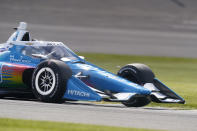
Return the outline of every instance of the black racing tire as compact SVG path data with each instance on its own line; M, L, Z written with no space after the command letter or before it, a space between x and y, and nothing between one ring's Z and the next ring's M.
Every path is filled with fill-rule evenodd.
M135 64L129 64L123 67L118 71L117 75L126 79L130 81L143 86L146 83L153 83L153 80L155 76L151 69L146 65L137 63L133 63ZM128 107L141 107L147 105L151 102L150 98L146 96L142 97L139 97L133 98L125 102L123 102L121 103Z
M119 70L117 74L119 75L117 76L120 76L126 79L138 84L143 85L146 83L152 83L155 76L151 69L146 65L137 63L133 63L135 64L129 64L123 67Z
M3 99L5 96L4 95L0 95L0 99Z
M122 102L122 104L128 107L142 107L147 105L151 102L150 98L144 97L139 97L135 98L131 100L124 102Z
M37 99L44 102L57 103L61 103L63 100L63 96L66 90L66 87L68 79L72 76L72 72L68 65L67 66L64 62L57 60L48 60L41 62L34 71L33 73L32 80L32 90L34 94Z

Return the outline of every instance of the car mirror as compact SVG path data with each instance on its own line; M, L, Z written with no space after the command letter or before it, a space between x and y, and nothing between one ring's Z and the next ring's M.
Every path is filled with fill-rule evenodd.
M47 56L40 54L32 54L33 57L44 59L47 59Z
M84 56L80 56L78 57L84 60L86 58Z

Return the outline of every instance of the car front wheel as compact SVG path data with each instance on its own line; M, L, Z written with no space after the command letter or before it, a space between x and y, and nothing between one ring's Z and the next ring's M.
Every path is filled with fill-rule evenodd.
M57 103L62 101L63 96L66 90L66 87L68 79L71 77L72 73L71 69L67 66L64 62L56 60L46 60L38 65L38 66L34 71L32 78L32 89L35 96L35 97L41 101L48 102L53 102Z
M146 83L152 83L155 76L151 69L147 66L143 64L139 64L138 63L134 64L129 64L121 68L118 72L118 76L122 77L130 81L140 85L142 86ZM141 97L143 96L139 97L133 98L125 102L123 102L121 103L128 107L139 107L144 106L150 103L151 101L149 97L147 96Z

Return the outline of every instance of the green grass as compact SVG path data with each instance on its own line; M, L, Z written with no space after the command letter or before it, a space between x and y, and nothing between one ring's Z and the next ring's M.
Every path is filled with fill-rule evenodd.
M27 120L20 120L14 119L0 118L0 131L157 131L155 130L140 129L130 128L113 127L105 126L101 126L82 124L64 123L58 122L37 121Z
M179 104L161 104L153 103L148 106L154 106L171 107L189 109L197 109L197 59L188 58L184 58L162 57L140 56L118 55L101 54L85 53L81 53L78 55L82 55L85 56L86 60L113 73L117 73L118 70L123 66L130 63L140 63L147 64L152 69L156 76L158 78L163 82L186 100L186 104L185 105Z

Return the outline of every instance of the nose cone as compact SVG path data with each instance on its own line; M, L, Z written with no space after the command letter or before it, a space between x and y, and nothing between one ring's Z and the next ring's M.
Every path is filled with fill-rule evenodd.
M128 92L132 92L135 93L142 95L150 95L151 93L151 91L144 87L140 85L130 82L126 88L124 89Z
M137 93L144 95L150 95L151 93L151 91L142 86L138 85L137 86Z
M141 94L146 95L150 95L151 93L151 91L143 87L142 88L144 89L141 90Z

